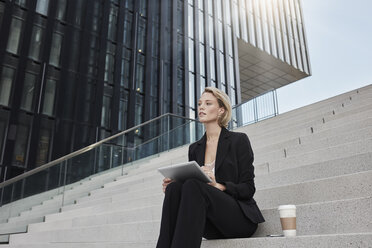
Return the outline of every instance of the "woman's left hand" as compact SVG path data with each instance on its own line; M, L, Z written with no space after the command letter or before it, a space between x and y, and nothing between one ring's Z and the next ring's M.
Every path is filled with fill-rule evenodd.
M227 188L225 186L216 182L215 176L213 172L208 168L204 166L201 167L201 168L205 173L206 174L211 178L212 182L208 183L208 184L221 190L222 191L223 191Z

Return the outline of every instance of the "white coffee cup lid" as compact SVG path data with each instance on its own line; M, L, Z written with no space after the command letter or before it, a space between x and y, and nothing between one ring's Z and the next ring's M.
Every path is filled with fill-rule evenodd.
M278 208L278 210L287 209L296 209L296 206L294 205L280 205Z

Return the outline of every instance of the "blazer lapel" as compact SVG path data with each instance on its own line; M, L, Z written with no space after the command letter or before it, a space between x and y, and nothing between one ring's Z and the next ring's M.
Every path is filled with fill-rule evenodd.
M230 142L230 138L229 140L230 133L226 128L222 128L218 142L217 150L216 155L215 167L215 171L217 171L220 166L221 166L224 159L226 155L229 150Z
M218 142L216 154L215 167L215 171L219 170L218 169L221 165L229 149L230 144L230 140L229 139L230 133L226 128L222 128L221 131ZM195 150L196 154L196 161L200 166L204 166L205 159L206 141L206 134L204 134L204 136L198 141L197 142L198 146Z

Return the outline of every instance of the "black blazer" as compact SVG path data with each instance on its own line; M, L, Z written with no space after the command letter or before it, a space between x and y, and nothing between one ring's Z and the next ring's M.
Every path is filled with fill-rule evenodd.
M225 192L237 200L246 217L248 217L253 223L260 223L265 221L253 197L255 190L254 178L253 153L247 134L235 132L231 132L224 128L222 128L218 142L215 164L215 176L217 182L226 186ZM206 133L199 141L197 141L189 146L189 161L196 161L200 166L204 166L206 143Z

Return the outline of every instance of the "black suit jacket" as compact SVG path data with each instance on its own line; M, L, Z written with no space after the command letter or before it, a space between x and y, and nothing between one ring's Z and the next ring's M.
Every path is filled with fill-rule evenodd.
M253 153L247 134L235 132L231 132L224 128L222 128L219 138L218 143L215 164L215 177L217 182L225 185L226 187L225 193L230 195L237 200L246 217L248 217L253 223L260 223L265 221L253 197L255 190L254 178ZM196 161L200 166L204 166L206 143L206 133L199 141L197 141L189 146L189 161Z

